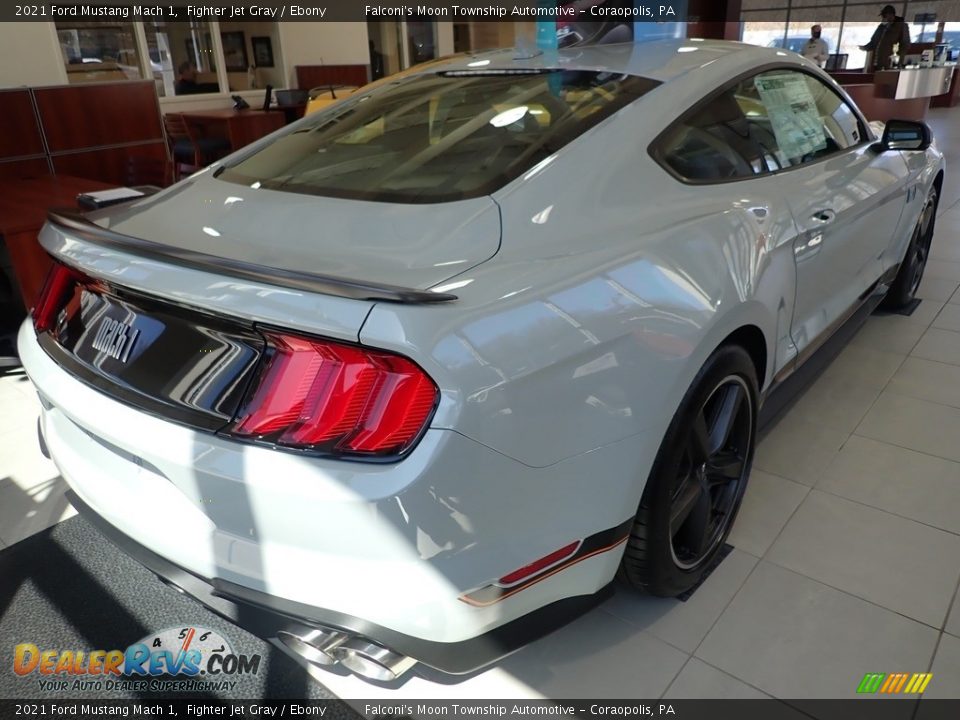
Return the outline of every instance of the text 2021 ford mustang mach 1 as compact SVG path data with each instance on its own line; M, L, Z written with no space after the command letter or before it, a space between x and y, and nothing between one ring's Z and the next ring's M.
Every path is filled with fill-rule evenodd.
M418 662L446 673L465 673L495 660L602 600L615 579L657 595L678 595L695 585L723 545L747 485L761 402L853 314L884 299L892 307L910 302L921 280L945 167L925 124L901 121L871 126L838 86L812 64L791 53L730 43L673 41L564 50L523 58L508 50L454 57L385 80L266 138L154 196L88 214L52 213L39 239L56 264L19 338L21 358L42 399L41 440L71 487L71 499L92 523L168 582L314 664L339 663L369 678L394 679Z

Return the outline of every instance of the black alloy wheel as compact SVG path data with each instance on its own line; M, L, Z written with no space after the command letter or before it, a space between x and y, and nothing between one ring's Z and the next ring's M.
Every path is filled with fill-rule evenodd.
M904 257L897 274L883 302L884 307L895 310L907 305L914 299L922 281L934 234L938 197L937 187L932 185L919 216Z
M920 215L908 251L911 255L911 269L910 291L911 297L915 296L922 280L932 241L933 230L937 203L937 192L935 187L930 191Z
M671 551L677 567L688 569L696 567L715 550L730 527L746 481L747 453L751 445L753 429L752 407L748 399L749 391L744 380L735 375L724 379L698 411L690 428L687 444L677 477L670 508Z
M618 572L618 578L627 585L653 595L676 596L695 586L711 566L731 529L746 489L754 450L759 399L756 368L749 354L739 345L726 345L717 349L704 364L685 395L666 432L650 471Z

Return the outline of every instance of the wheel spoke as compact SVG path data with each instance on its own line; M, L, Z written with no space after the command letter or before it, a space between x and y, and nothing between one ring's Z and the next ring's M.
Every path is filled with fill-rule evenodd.
M934 214L934 208L935 202L933 197L929 197L927 202L922 211L920 227L922 236L924 237L928 234Z
M733 451L725 451L717 454L711 458L707 464L706 472L708 485L711 486L721 485L740 478L743 471L743 461L739 454Z
M697 466L707 461L711 454L710 449L710 435L702 408L697 414L694 420L691 434L690 445L690 458L693 465Z
M687 520L693 510L704 495L704 487L695 476L689 476L683 481L671 507L671 527L674 533L680 529Z
M685 522L679 526L672 526L679 529L675 536L678 544L685 548L694 557L699 558L709 540L708 533L711 523L712 509L709 493L701 492L696 501L692 505Z
M715 455L725 446L736 423L736 419L743 399L743 392L740 384L731 384L725 389L710 432L708 457Z

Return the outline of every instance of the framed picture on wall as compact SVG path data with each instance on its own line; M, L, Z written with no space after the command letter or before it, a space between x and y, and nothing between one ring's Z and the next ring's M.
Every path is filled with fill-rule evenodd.
M246 48L245 33L241 31L221 32L226 71L231 72L238 72L245 71L249 68Z
M270 36L263 36L261 37L252 37L251 40L254 63L257 68L274 68L274 59L271 40Z

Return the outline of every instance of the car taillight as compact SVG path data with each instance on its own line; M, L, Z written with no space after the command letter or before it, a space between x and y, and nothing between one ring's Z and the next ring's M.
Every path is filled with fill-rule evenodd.
M80 272L59 263L55 262L48 274L33 310L34 329L39 333L52 329L56 324L58 314L72 296L77 284L88 279Z
M259 439L279 445L347 455L396 456L409 449L421 434L436 404L439 391L431 379L413 362L401 356L325 340L266 331L267 359L248 393L240 414L227 432L235 436Z

